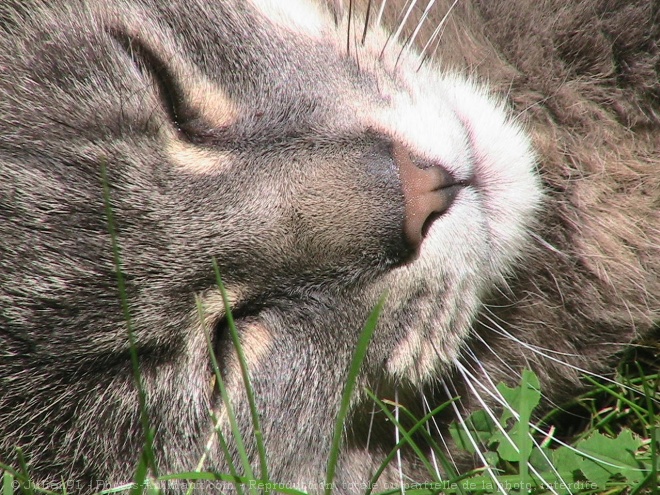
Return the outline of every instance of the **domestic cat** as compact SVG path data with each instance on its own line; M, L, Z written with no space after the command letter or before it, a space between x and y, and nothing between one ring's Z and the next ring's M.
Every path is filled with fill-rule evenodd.
M4 0L0 14L0 461L18 467L16 447L20 447L34 483L52 488L68 482L68 493L89 493L131 482L146 443L141 400L153 432L153 454L160 473L204 470L227 473L242 463L209 355L208 333L255 476L261 474L254 424L213 263L216 259L249 368L270 479L318 494L323 490L337 412L361 329L383 296L384 304L362 366L346 423L335 481L337 493L360 493L396 441L396 431L382 414L375 414L365 387L420 414L459 394L464 413L481 406L468 383L516 382L523 368L534 369L550 402L562 401L577 391L581 371L606 372L615 353L658 322L660 255L660 82L660 20L653 2L582 1L533 3L521 0L434 2L424 6L406 2L147 0ZM400 463L387 467L377 487L429 478L415 451L404 449ZM132 330L145 395L136 392L128 327ZM199 484L195 493L218 493L218 486ZM188 487L162 484L167 493L184 493ZM118 277L125 285L123 306Z

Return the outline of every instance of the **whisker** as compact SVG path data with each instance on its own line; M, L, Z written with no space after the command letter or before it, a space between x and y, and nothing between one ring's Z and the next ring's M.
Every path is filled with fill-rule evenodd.
M348 20L347 25L347 32L346 47L347 55L350 55L350 40L351 26L353 18L352 14L353 8L353 1L349 0Z
M512 375L517 375L517 371L507 362L502 358L496 350L492 348L492 347L482 336L478 334L474 334L474 337L482 343L493 355L497 359L502 363L505 368L509 370ZM484 326L489 329L491 328L484 325ZM471 356L474 356L473 352Z
M557 363L579 372L585 375L597 378L614 385L619 386L631 392L638 393L634 388L607 377L570 363L557 358L550 354L555 353L558 351L544 350L525 342L516 337L506 330L494 320L486 315L484 315L496 328L488 327L486 328L517 343L536 354ZM655 398L651 398L655 403L660 403L660 399Z
M466 349L467 353L473 360L469 363L478 365L479 369L484 377L487 381L490 386L490 390L496 391L497 387L486 369L473 351L469 349ZM512 370L511 370L513 374L517 376L517 377L521 377L520 374ZM475 374L477 370L476 370L471 366ZM476 381L479 382L479 380Z
M417 2L417 0L411 0L405 13L405 14L399 23L399 25L393 37L395 43L398 39L411 13Z
M495 351L480 335L475 335L494 355L509 371L511 376L521 377L520 373L516 370L515 370L498 355ZM466 350L474 362L478 364L484 376L488 381L493 389L495 390L496 386L492 380L487 370L483 366L480 360L476 356L473 351L468 348ZM551 400L546 396L544 395L549 404L556 409L561 409L561 405ZM493 331L495 331L488 326L484 325L484 327Z
M376 19L375 24L376 27L380 26L382 19L387 0L382 0L382 2Z
M569 255L563 252L554 246L544 239L538 234L530 231L529 234L533 238L541 245L552 252L560 256L565 259L570 259ZM532 107L533 105L527 108L526 110Z
M360 60L360 56L359 49L360 45L358 41L358 34L356 26L354 26L353 33L353 41L355 56L355 60L357 67L358 71L361 72ZM357 15L356 9L353 7L351 7L352 14L349 13L349 15ZM350 0L351 4L353 3L353 0ZM358 21L356 17L355 23Z
M416 27L408 41L409 45L413 45L420 30L422 26L427 18L432 7L435 4L436 0L429 0L429 1Z
M397 20L398 28L396 33L392 30L386 39L384 43L381 51L378 58L383 58L386 49L391 40L394 39L394 40L398 39L398 34L401 30L404 22L408 14L403 12L406 11L406 6L408 6L410 2L416 3L417 0L408 0L403 8L399 14Z
M423 64L426 58L427 51L430 45L435 42L435 39L439 36L440 32L444 30L444 27L449 16L457 4L459 0L454 0L454 1L445 14L432 34L427 41L427 42L422 49L418 60L419 62L417 70L419 70Z
M446 26L445 21L446 20L453 9L458 2L458 0L455 0L455 1L450 8L445 16L442 20L443 27L439 35L436 43L430 58L432 59L436 57L435 56L440 44L440 42L444 33L444 30Z
M521 340L518 340L519 343L524 343L528 349L532 349L537 350L540 352L545 352L549 354L553 354L557 355L577 358L580 357L579 354L562 351L559 351L541 346L534 344L527 343ZM484 316L492 325L496 325L500 330L497 329L485 324L482 322L483 326L488 329L503 336L515 338L509 334L489 316L485 315ZM501 331L507 333L507 335L502 335Z
M520 450L507 431L502 426L492 411L492 410L481 397L472 383L476 383L485 392L506 407L510 411L515 412L495 387L492 392L484 385L457 360L453 361L468 386L477 400L480 404L482 408L491 419L498 429L518 454ZM530 435L532 441L541 453L561 482L566 485L566 481L562 477L555 467L553 463L542 449L536 439ZM528 463L529 470L536 476L546 484L552 493L559 495L553 488L543 477L534 466ZM532 428L535 426L531 422L527 424ZM567 489L570 495L572 493L568 487Z
M441 441L450 460L456 470L458 471L458 466L456 462L451 453L451 451L448 446L439 426L434 416L430 419L433 423L438 436ZM426 397L423 395L424 402L429 412L431 411L431 408Z
M434 449L430 447L430 452L432 459L434 469L438 480L443 480L440 472L436 455ZM422 394L422 403L424 414L430 413L431 410L424 394ZM425 425L428 434L431 435L431 426L428 420Z
M367 8L365 16L364 26L361 41L361 45L364 46L368 29L370 19L372 3L372 0L368 0Z
M573 452L598 463L619 469L623 467L595 457L572 446L556 438L552 438L552 441L567 448ZM494 399L502 406L509 411L516 420L519 420L520 416L519 415L498 392L496 395L491 391L484 387L484 391ZM547 432L538 426L529 422L529 426L537 432L547 436ZM474 382L483 387L483 385L477 380ZM643 472L643 469L633 469Z
M405 489L403 477L403 473L401 451L403 449L397 449L397 461L398 467L401 492L403 494L405 493ZM400 424L399 413L400 412L398 394L398 386L395 385L394 389L395 407L394 415L397 425ZM397 426L395 428L395 444L398 445L400 441L400 434L399 427Z
M462 414L459 411L455 401L451 401L451 405L457 419L465 432L480 461L496 485L501 494L507 495L506 492L490 466L489 465L469 429L468 429ZM444 390L448 397L455 397L450 392L445 379L441 379L441 383Z
M368 429L366 443L366 449L368 452L370 445L370 441L374 423L375 419L376 409L376 403L377 402L373 401L371 415ZM377 383L374 391L374 395L378 396L379 389L380 385L380 378Z

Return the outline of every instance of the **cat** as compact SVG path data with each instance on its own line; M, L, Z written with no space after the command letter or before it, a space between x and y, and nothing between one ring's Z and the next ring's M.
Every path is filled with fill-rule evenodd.
M90 493L132 482L145 445L151 446L159 474L203 470L227 474L242 464L230 417L234 417L256 478L264 474L247 393L214 265L216 261L244 352L264 443L269 479L315 493L323 492L337 414L358 339L371 312L383 301L346 418L334 485L336 494L361 493L398 438L390 421L375 410L365 388L423 415L456 394L464 413L494 402L475 385L517 381L523 368L532 368L539 377L548 403L566 400L579 388L581 372L606 373L615 354L658 322L660 255L660 82L660 20L653 2L551 1L536 5L523 0L408 2L149 0L4 0L0 12L0 462L19 468L18 446L34 484L71 493ZM384 471L376 488L430 479L416 452L408 449ZM209 352L214 354L234 409L228 414ZM233 484L198 483L195 494L233 490ZM132 362L132 336L144 393L138 394ZM188 486L162 483L165 493L184 493ZM450 441L441 417L437 436Z

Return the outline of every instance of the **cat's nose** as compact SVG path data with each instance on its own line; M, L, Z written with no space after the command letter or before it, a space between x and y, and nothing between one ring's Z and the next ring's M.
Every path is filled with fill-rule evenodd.
M399 174L405 200L404 231L405 237L412 247L416 249L420 246L431 223L434 219L448 211L459 191L465 184L456 180L449 171L440 164L414 159L405 146L396 144L393 149L393 158L399 169Z

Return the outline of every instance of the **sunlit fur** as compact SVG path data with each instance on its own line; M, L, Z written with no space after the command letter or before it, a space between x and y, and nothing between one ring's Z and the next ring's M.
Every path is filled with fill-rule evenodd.
M0 5L0 460L18 467L14 447L21 447L34 482L52 488L65 479L70 493L89 493L132 481L145 442L101 179L101 167L107 167L110 203L150 423L155 432L153 450L160 474L204 470L227 473L242 463L209 358L215 352L252 467L260 475L253 421L212 262L216 258L245 353L260 416L270 479L314 493L323 491L336 413L361 328L383 293L387 300L364 362L346 423L337 472L335 494L361 493L401 434L367 396L365 387L394 404L395 419L406 422L403 408L420 416L456 395L461 399L428 423L428 431L460 470L486 462L481 453L470 459L452 446L446 425L481 407L493 415L507 408L494 384L517 383L524 368L532 368L541 380L546 406L571 397L580 388L580 373L608 373L614 354L657 323L660 292L660 104L660 22L651 2L486 0L438 1L112 0L7 0ZM405 237L406 205L395 149L403 149L418 162L444 168L461 186L449 209L429 219L418 247ZM428 442L416 439L435 469L429 473L411 447L402 448L380 478L376 490L446 476ZM165 493L186 493L187 485L162 483ZM199 483L195 493L218 493L218 485Z

